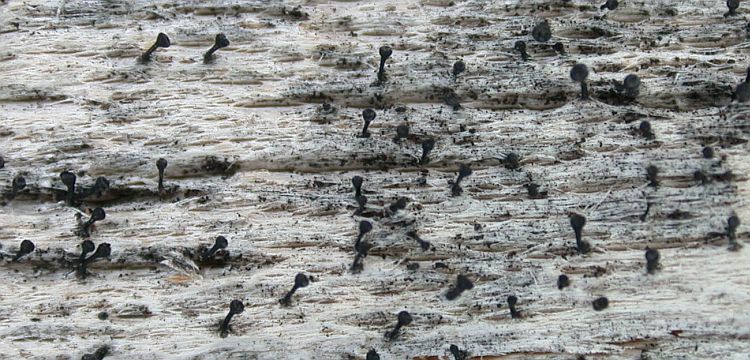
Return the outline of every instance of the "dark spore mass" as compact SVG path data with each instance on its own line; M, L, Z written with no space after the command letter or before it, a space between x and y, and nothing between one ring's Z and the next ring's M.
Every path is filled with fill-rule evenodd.
M589 95L586 80L589 74L588 66L579 63L574 65L571 69L570 74L571 79L575 82L580 83L581 89L581 99L585 100L589 99Z
M584 254L590 252L590 246L587 241L582 240L582 230L586 223L586 218L582 215L576 213L570 214L570 223L572 228L573 228L576 240L577 249L580 254Z
M63 183L67 188L66 197L66 203L69 207L74 205L75 188L76 182L76 175L71 172L67 171L60 172L60 178Z
M426 165L430 161L429 157L429 153L433 150L435 143L434 139L432 138L426 138L422 143L422 155L420 159L420 164L422 165Z
M519 155L513 152L509 152L503 159L503 164L506 169L512 170L516 170L520 168L521 164L520 163L521 159Z
M526 42L521 40L519 40L514 43L514 49L520 53L523 61L527 61L529 59L529 55L526 51Z
M353 176L351 181L352 181L353 188L355 193L355 197L361 195L361 189L363 182L364 179L360 176Z
M368 138L370 137L370 133L368 132L368 128L371 122L375 119L376 115L375 111L372 109L367 109L363 110L362 115L364 121L364 125L360 136L362 138Z
M400 329L404 326L406 326L412 323L412 317L409 312L405 311L398 312L398 321L394 329L386 333L386 338L389 340L393 340L397 338L399 334Z
M608 0L599 8L602 10L606 9L610 10L614 10L618 7L619 3L618 0Z
M401 124L397 126L396 131L396 135L394 139L394 142L399 143L401 139L406 139L409 135L409 128L408 124Z
M562 42L557 42L552 46L553 50L557 52L560 56L565 55L565 51L564 46Z
M28 240L23 240L21 243L18 251L12 260L13 262L17 261L22 257L34 251L35 247L34 243L32 241Z
M466 360L468 357L468 352L463 350L460 350L458 346L453 344L451 344L449 348L449 350L453 356L455 360Z
M408 198L402 197L401 197L389 206L389 210L393 213L395 214L397 211L405 209L408 202Z
M387 59L392 55L392 51L391 47L387 46L383 46L379 48L380 62L378 74L377 73L378 82L381 83L385 80L385 75L384 66Z
M159 33L156 42L145 52L139 57L140 62L145 63L150 61L152 53L158 48L167 48L171 46L171 42L167 35L163 33Z
M215 36L215 42L213 46L204 54L204 63L209 63L213 58L213 53L219 49L227 47L231 44L223 33L220 33Z
M638 95L641 83L640 79L637 75L633 74L629 74L624 78L623 83L623 87L627 95L634 97Z
M86 269L87 265L99 259L108 258L111 254L111 245L108 243L101 243L96 249L96 250L89 258L83 259L87 250L89 250L89 246L85 241L82 244L82 253L80 257L83 260L78 264L77 273L80 278L85 278L88 274ZM90 244L93 246L93 243Z
M455 286L447 292L446 297L449 300L453 300L460 296L465 290L471 290L474 286L470 279L464 275L459 274L457 278Z
M457 178L453 184L451 188L451 192L453 196L458 196L462 194L463 190L460 186L461 181L465 178L471 175L473 172L470 167L466 164L461 164L459 168L459 173Z
M651 122L643 120L639 125L639 127L638 131L640 135L646 139L650 140L654 139L655 136L652 130L652 128L650 123Z
M368 351L366 355L366 360L380 360L380 357L376 350L372 349Z
M726 5L728 9L728 12L724 14L725 17L729 16L733 16L737 15L736 10L739 8L740 2L739 0L726 0Z
M204 254L203 259L205 261L213 257L218 250L225 249L228 247L228 240L223 236L217 236L214 245Z
M110 350L108 346L103 346L99 348L92 354L86 354L82 356L81 360L103 360L105 356L109 355L109 350Z
M223 338L227 336L229 331L229 323L233 316L244 312L244 304L239 300L232 300L230 303L230 308L229 312L221 324L219 331L220 331L220 336Z
M369 221L363 220L359 222L359 233L357 238L355 242L355 251L360 252L360 248L359 248L361 241L365 234L369 233L373 228L372 224Z
M164 172L168 164L167 160L163 158L159 158L156 162L156 164L158 172L158 191L161 192L164 190L163 182L164 176Z
M516 319L521 318L522 316L520 312L516 308L516 306L518 299L515 295L509 295L506 300L511 314L511 318Z
M18 175L13 178L12 184L12 188L14 191L18 191L22 190L26 187L27 183L24 177L20 175Z
M599 311L606 309L609 305L609 300L605 297L599 297L592 302L592 307L593 305L594 310Z
M106 219L106 213L103 208L98 207L93 210L89 219L85 222L80 225L76 235L78 235L85 238L90 236L90 228L96 221L100 221Z
M702 156L706 159L712 159L715 155L713 147L707 146L702 149Z
M453 66L452 73L454 77L458 76L460 74L465 71L465 63L461 60L459 60L455 62Z
M557 286L559 290L563 290L562 289L567 287L570 285L570 281L568 276L564 274L560 274L557 281Z
M645 257L647 261L647 265L646 266L648 274L653 274L659 267L660 253L657 251L659 250L648 248L645 253Z
M279 300L282 306L289 306L291 302L291 299L293 295L299 288L303 288L309 286L309 279L306 275L302 273L298 273L295 277L295 282L292 288L283 298Z
M536 41L541 42L548 42L551 38L551 30L548 22L545 20L536 25L532 30L532 36Z

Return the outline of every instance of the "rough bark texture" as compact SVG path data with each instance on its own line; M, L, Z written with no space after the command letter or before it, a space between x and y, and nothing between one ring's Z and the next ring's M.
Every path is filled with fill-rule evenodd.
M385 359L450 359L450 343L483 359L717 358L745 359L750 350L750 264L747 247L728 252L727 218L734 213L748 222L748 106L731 101L734 87L744 80L749 50L744 7L726 19L724 1L622 1L616 11L599 10L599 2L414 0L368 2L196 1L4 1L0 6L0 153L6 162L0 176L7 193L14 175L24 175L28 186L0 208L0 251L8 255L0 265L0 359L75 359L109 345L109 359L362 359L372 347ZM82 241L75 234L77 213L103 206L108 217L93 226L91 241L112 244L111 260L92 263L87 279L72 274ZM90 187L99 175L110 179L111 189L87 198L78 208L64 206L65 189L58 176L63 169L77 173L79 187ZM370 219L375 227L363 240L373 245L360 274L350 274L359 220ZM577 61L589 65L591 100L582 102L568 72ZM578 255L568 216L574 212L587 216L582 238L592 244L591 254ZM611 89L629 73L639 74L643 86L634 102ZM157 50L148 65L135 61L161 31L169 35L172 47ZM218 328L234 298L244 301L245 311L232 319L229 337L219 338ZM300 271L312 276L310 285L297 291L289 308L278 305ZM468 276L476 285L451 302L444 297L459 273ZM383 339L402 309L414 317L396 341ZM362 175L368 209L358 216L350 179ZM530 28L543 19L548 19L554 36L548 45L533 41ZM218 32L232 42L208 65L201 60ZM199 255L219 234L230 241L214 260L200 261ZM660 249L662 270L647 276L644 253L647 247ZM392 46L384 84L375 83L381 45ZM474 173L462 181L463 194L450 196L460 163L470 165ZM377 110L368 139L359 138L364 108ZM9 261L23 239L33 240L37 250L14 263ZM436 139L429 163L420 165L421 142L428 137ZM166 157L165 193L158 193L156 159ZM410 199L406 209L391 215L385 209L400 196ZM517 295L521 319L512 319L505 299ZM394 143L397 124L408 123L412 136ZM641 121L650 121L655 138L646 140L637 130ZM512 152L521 156L519 169L507 169L502 161ZM516 40L527 40L528 62L512 49ZM591 302L600 295L609 298L609 308L595 312ZM454 78L449 71L458 58L466 62L466 71ZM432 245L426 252L406 234L411 230ZM649 186L646 167L658 167L658 186ZM569 275L572 285L560 291L555 284L560 273ZM527 187L534 182L548 195L530 199ZM562 41L568 55L556 55L550 44ZM709 144L718 155L705 160L700 151ZM177 270L192 257L199 270ZM739 225L738 242L746 241L746 225ZM707 175L705 184L694 179L696 169Z

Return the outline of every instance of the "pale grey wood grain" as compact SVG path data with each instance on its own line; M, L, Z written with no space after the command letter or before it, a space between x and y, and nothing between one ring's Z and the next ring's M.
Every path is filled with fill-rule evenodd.
M750 349L750 267L746 249L727 251L726 220L733 213L748 222L748 106L731 102L733 87L744 79L748 53L745 17L725 18L723 2L626 1L614 12L599 11L599 2L428 1L336 2L214 1L162 2L9 1L0 5L0 144L5 163L0 178L5 189L21 173L29 187L0 209L0 252L14 254L21 240L33 240L38 250L18 262L0 265L0 358L73 359L108 344L113 359L277 359L281 358L362 359L371 347L384 359L449 358L450 343L484 359L649 358L745 358ZM54 195L64 187L57 176L66 169L79 173L78 183L89 187L99 175L111 180L112 189L84 203L83 210L103 205L108 217L95 225L91 241L112 243L112 259L91 264L91 277L81 281L71 272L81 239L75 237L75 212ZM364 238L374 245L360 275L349 274L358 222L350 178L363 175L369 213L378 213L402 195L411 200L405 212L373 219L375 229ZM229 248L216 262L199 262L200 272L185 275L161 263L198 255L218 234L229 238ZM638 73L643 85L637 102L618 106L607 92L628 73ZM543 18L549 19L555 41L563 42L569 55L561 57L523 33ZM584 238L594 246L591 255L576 255L568 213L586 214ZM568 70L578 61L590 66L589 86L594 100L581 102ZM232 320L230 336L220 339L217 329L232 299L242 299L246 310ZM298 291L289 309L278 306L299 271L314 277L311 285ZM173 46L157 50L150 65L135 61L160 32L168 33ZM409 310L415 319L396 342L383 340L401 310ZM443 297L459 273L471 277L476 286L452 302ZM202 64L202 55L220 31L232 42L211 64ZM379 46L393 46L385 85L375 86ZM464 194L451 198L449 188L461 163L471 163L474 172L462 183ZM645 275L645 247L659 248L663 269L653 276ZM168 158L165 183L173 195L159 196L155 160ZM419 166L420 141L430 135L437 140L428 165ZM376 108L370 139L360 139L362 109ZM634 132L641 120L650 121L657 138L647 141ZM502 159L513 151L523 157L519 171L504 169ZM511 319L505 300L513 293L525 318ZM393 143L396 125L406 122L414 138ZM525 185L533 182L549 193L546 199L529 199ZM660 187L648 187L646 166L659 166ZM405 233L414 229L435 248L425 252ZM522 63L512 44L526 39L531 60ZM594 312L590 302L600 295L609 297L609 309ZM443 103L448 91L454 91L463 107L455 111ZM464 59L467 71L453 79L450 68L456 59ZM694 170L703 170L713 181L702 186L692 178ZM555 283L561 272L571 277L571 287L560 291ZM703 145L715 146L717 159L700 156ZM320 110L324 100L334 105L332 114ZM739 226L739 241L746 241L745 225Z

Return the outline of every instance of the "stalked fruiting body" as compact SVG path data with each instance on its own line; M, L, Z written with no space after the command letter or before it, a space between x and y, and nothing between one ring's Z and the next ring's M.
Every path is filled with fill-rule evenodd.
M140 62L145 63L150 61L152 53L158 48L167 48L171 46L171 42L167 35L163 33L159 33L156 42L145 52L139 57Z
M581 91L581 100L589 100L589 95L588 88L586 82L589 72L588 67L583 64L579 63L574 65L571 69L570 74L571 79L575 82L580 83Z
M229 41L223 33L220 33L215 36L215 42L213 46L204 54L204 63L208 63L212 61L214 56L213 57L214 52L222 48L228 47L231 43Z

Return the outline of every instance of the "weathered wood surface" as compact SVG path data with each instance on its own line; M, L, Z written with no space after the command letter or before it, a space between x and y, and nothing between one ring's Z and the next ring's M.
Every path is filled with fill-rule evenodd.
M384 359L449 358L449 343L483 359L560 358L745 358L750 351L750 264L747 249L727 251L726 220L733 212L748 222L748 106L731 103L732 88L744 79L749 51L745 15L726 19L723 1L623 1L615 12L600 11L598 2L414 0L371 2L217 1L4 1L0 8L0 154L6 160L0 178L7 189L15 175L24 175L29 186L0 209L0 251L13 255L22 239L33 240L38 250L18 262L0 265L0 359L74 359L107 344L112 359L361 359L373 347ZM96 225L91 241L112 243L112 260L92 264L90 277L82 281L69 272L82 240L74 236L76 210L59 201L61 170L74 170L85 187L101 175L111 180L111 189L83 203L81 210L103 205L108 217ZM364 238L375 245L360 275L349 274L358 222L350 179L361 174L372 215L403 195L411 200L406 209L392 217L372 217L376 229ZM188 277L164 265L211 245L217 234L229 238L229 251ZM637 73L644 84L636 103L623 104L609 90L628 73ZM555 41L563 42L569 55L560 57L527 34L543 18L550 20ZM577 61L589 65L593 101L580 101L568 71ZM568 213L586 214L584 236L595 248L590 255L577 255ZM231 336L221 339L216 331L232 299L242 299L246 311L233 319ZM172 47L158 50L149 65L135 62L160 31L170 35ZM278 305L299 271L313 276L311 285L298 291L289 309ZM396 342L383 340L401 310L409 310L415 319ZM472 278L476 286L452 302L442 296L460 273ZM464 194L453 198L448 190L460 163L470 163L475 173L463 182ZM380 45L393 46L385 85L374 85ZM202 64L202 55L221 31L232 41L210 65ZM653 276L645 275L645 247L660 248L663 269ZM362 111L367 106L378 110L369 139L358 139ZM167 158L166 184L173 192L167 197L157 193L155 160ZM437 139L429 165L418 166L421 138ZM392 141L397 124L408 122L414 137L398 145ZM523 63L512 49L516 39L528 40L531 60ZM634 132L641 120L650 120L657 138L648 141ZM520 170L506 170L500 160L512 151L523 157ZM516 294L524 319L511 319L505 298ZM534 181L550 194L546 199L529 199L525 186ZM405 233L414 229L435 248L424 253ZM647 187L646 166L660 168L660 186ZM590 302L599 295L610 298L609 309L594 312ZM454 90L463 108L456 111L443 103L448 91ZM448 71L459 57L468 69L455 80ZM562 272L571 276L571 287L558 291L555 282ZM699 168L712 180L703 186L692 178ZM718 157L702 159L702 146L713 145ZM324 100L335 106L331 115L320 110ZM748 237L744 224L738 230L741 244Z

